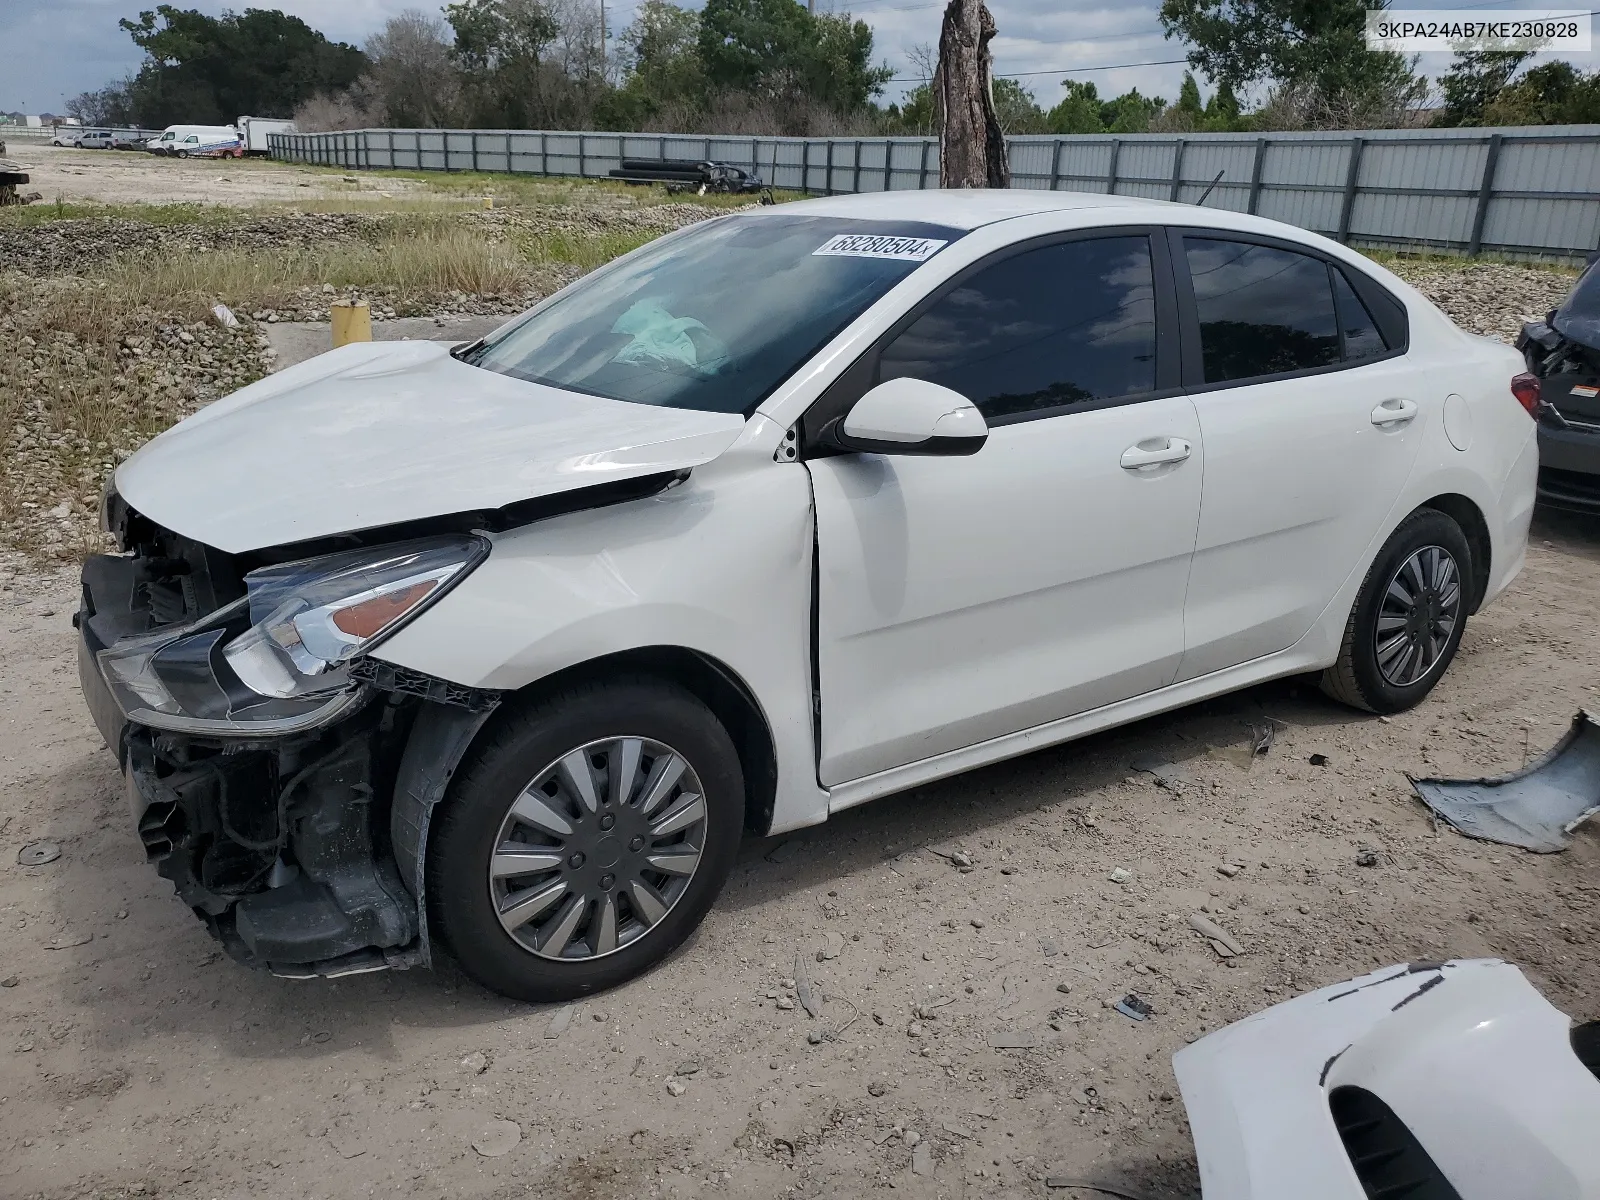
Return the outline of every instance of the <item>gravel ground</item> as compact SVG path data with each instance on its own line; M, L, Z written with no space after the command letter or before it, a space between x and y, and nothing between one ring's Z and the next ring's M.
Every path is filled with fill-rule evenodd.
M891 1189L917 1198L1042 1197L1047 1175L1093 1175L1163 1198L1194 1193L1193 1151L1169 1063L1185 1042L1284 997L1395 961L1495 954L1520 963L1551 1000L1579 1019L1600 1018L1600 970L1592 955L1600 832L1584 830L1566 854L1536 857L1436 829L1408 790L1403 773L1480 775L1514 769L1555 740L1600 686L1600 523L1540 514L1527 569L1511 590L1470 622L1458 659L1427 703L1386 720L1334 706L1300 680L1272 684L865 806L798 837L747 842L724 896L686 949L643 979L567 1010L516 1005L482 992L451 968L303 985L248 972L227 961L137 851L116 774L77 697L68 617L75 604L71 572L0 551L0 1040L0 1195L45 1199L249 1197L850 1197ZM1401 267L1466 326L1504 336L1560 298L1571 276L1519 267ZM253 331L225 344L191 324L129 349L130 379L155 370L190 406L206 396L204 356L259 371ZM1243 943L1244 954L1223 960L1186 923L1204 911ZM17 850L41 838L60 845L61 858L40 867L18 866ZM1181 775L1165 787L1131 765L1149 753L1171 760ZM1247 753L1251 727L1273 721L1278 737L1264 759ZM1137 1024L1107 1006L1133 992L1155 1012ZM796 1004L802 975L823 999L815 1020Z

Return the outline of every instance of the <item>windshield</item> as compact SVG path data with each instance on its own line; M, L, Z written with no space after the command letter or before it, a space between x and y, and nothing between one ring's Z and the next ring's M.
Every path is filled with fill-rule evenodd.
M1553 315L1550 323L1553 328L1569 340L1594 349L1600 349L1600 271L1596 271L1596 264L1591 264L1580 277L1573 289Z
M749 415L766 396L865 308L964 231L920 223L848 220L818 216L754 214L714 220L657 241L628 260L591 274L550 305L496 339L462 354L463 362L531 381L633 403Z

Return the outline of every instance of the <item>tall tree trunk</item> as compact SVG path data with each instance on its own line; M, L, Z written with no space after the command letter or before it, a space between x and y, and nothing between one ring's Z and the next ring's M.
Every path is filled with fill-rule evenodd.
M992 56L988 46L997 32L995 21L982 0L949 0L941 30L938 65L933 82L933 94L940 135L940 185L946 188L1007 188L1010 182L1006 143L995 112L992 91Z

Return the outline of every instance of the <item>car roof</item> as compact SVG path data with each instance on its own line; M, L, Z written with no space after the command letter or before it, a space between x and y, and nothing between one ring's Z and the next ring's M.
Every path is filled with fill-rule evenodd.
M1059 211L1095 209L1093 223L1140 222L1155 220L1154 209L1184 207L1136 197L1065 191L974 189L935 189L861 193L801 201L783 206L784 211L863 219L886 219L927 223L968 230L1007 219Z

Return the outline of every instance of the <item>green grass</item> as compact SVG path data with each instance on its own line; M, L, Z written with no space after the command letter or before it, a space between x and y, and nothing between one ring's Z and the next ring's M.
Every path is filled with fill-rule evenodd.
M0 226L36 227L60 220L91 218L109 218L129 220L157 226L227 225L238 222L244 210L227 206L190 203L156 204L112 204L66 203L59 200L0 208Z

